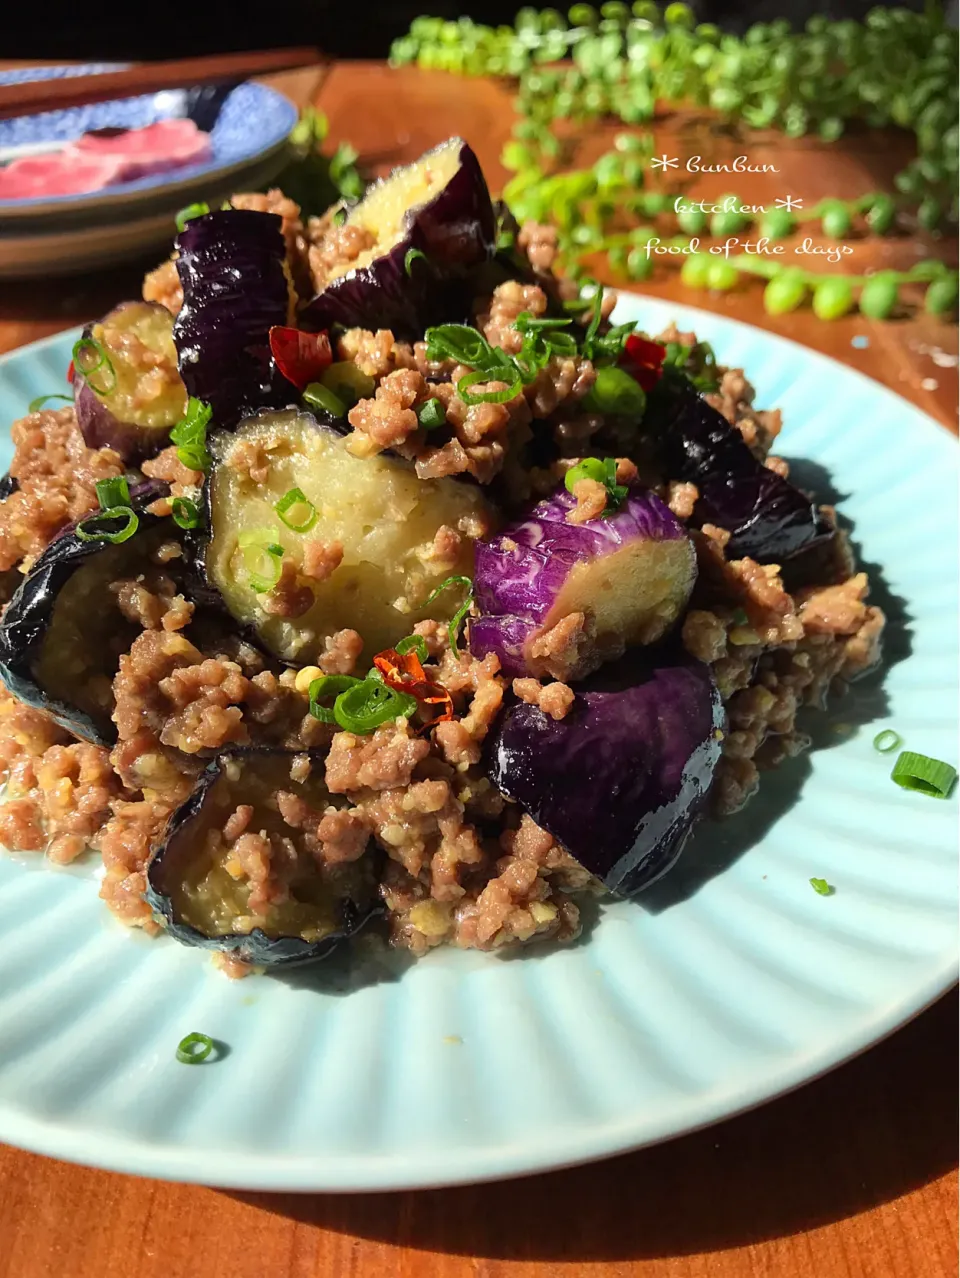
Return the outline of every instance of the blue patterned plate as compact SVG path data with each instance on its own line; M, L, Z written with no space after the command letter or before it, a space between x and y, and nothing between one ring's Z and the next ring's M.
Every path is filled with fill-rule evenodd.
M86 194L46 197L34 200L0 200L0 216L4 219L62 216L66 213L104 213L162 197L187 196L191 190L252 166L281 151L297 119L297 110L287 98L262 84L250 80L222 92L208 91L203 99L192 90L167 91L0 121L0 154L9 148L38 147L72 141L88 130L110 127L141 128L163 119L192 115L199 127L211 133L212 156L204 162L117 184ZM119 69L119 64L91 64L84 66L59 66L0 72L0 84L52 78Z
M782 405L786 426L777 448L850 519L878 600L891 614L887 665L818 720L815 751L765 776L759 797L737 819L703 826L671 875L637 901L604 907L578 944L508 958L438 950L412 966L373 955L352 963L344 952L296 975L229 982L197 951L128 931L98 901L94 866L56 871L37 857L0 855L0 1139L44 1153L143 1175L269 1190L379 1190L494 1179L591 1159L669 1138L758 1104L819 1075L896 1029L952 985L957 973L957 805L900 790L890 780L891 759L871 747L876 732L892 726L912 749L957 763L957 443L928 417L880 385L806 348L721 317L658 301L623 296L617 312L656 332L671 318L714 343L721 361L745 367L763 406ZM19 350L0 362L0 413L7 424L36 395L61 388L74 333ZM176 1063L175 1046L188 1031L204 1031L230 1046L226 1058L194 1068ZM820 897L808 882L826 877L836 893Z

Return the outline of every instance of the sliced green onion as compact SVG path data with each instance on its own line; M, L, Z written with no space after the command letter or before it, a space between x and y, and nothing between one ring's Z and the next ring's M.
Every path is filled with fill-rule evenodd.
M101 511L131 506L131 501L128 483L124 476L96 481L95 488Z
M279 517L286 527L297 533L305 533L314 527L319 517L316 509L299 487L293 487L273 506Z
M943 799L948 797L957 779L957 770L952 765L919 753L903 751L897 759L891 774L892 779L903 788Z
M411 248L406 253L404 259L404 268L405 274L409 277L411 276L413 264L417 259L421 259L429 265L429 260L426 254L420 250L415 248Z
M72 349L72 356L76 370L82 374L86 383L98 396L103 397L111 393L116 387L117 381L115 368L104 346L93 337L83 337L76 342ZM84 363L84 351L91 351L96 357L96 363ZM92 375L103 369L99 385L93 384Z
M176 214L175 221L178 232L183 232L188 222L198 217L203 216L209 213L210 209L208 204L204 202L197 202L184 207ZM228 204L224 207L229 208L232 206Z
M453 585L460 585L465 587L467 592L464 602L454 615L448 626L448 637L449 645L455 659L459 660L460 653L457 644L457 636L460 625L472 605L474 586L472 579L462 575L453 575L444 580L428 597L425 602L425 606L434 601L444 590Z
M898 748L903 744L903 738L896 732L890 729L886 729L877 734L873 740L873 746L876 751L883 753L889 753Z
M333 362L321 375L320 381L350 408L362 399L373 397L376 386L374 379L357 367L353 360L346 360Z
M211 405L194 397L190 397L184 417L175 425L170 435L170 442L177 446L177 456L180 463L192 470L206 471L210 464L211 458L206 446L207 427L212 415Z
M275 529L265 528L243 533L238 536L238 544L241 550L243 562L248 575L248 583L255 592L262 593L270 591L279 581L282 570L283 547L275 541L277 534Z
M37 397L31 401L28 406L28 413L32 413L40 411L46 403L52 400L61 400L69 403L73 403L73 397L60 394L48 394Z
M197 528L200 524L201 520L199 508L194 502L189 499L181 497L174 497L171 504L171 513L175 523L181 528L187 530Z
M589 457L582 460L566 472L564 482L567 491L573 493L577 484L585 479L590 479L601 483L605 483L606 473L606 468L603 461L597 458Z
M417 410L418 421L424 429L429 430L442 426L446 421L446 414L442 402L436 398L431 398L421 405Z
M396 646L396 652L402 656L407 654L411 649L415 651L419 660L422 664L428 660L429 654L426 642L423 636L412 634L399 641Z
M333 703L340 694L364 682L352 676L342 675L325 675L311 682L308 692L310 714L319 721L330 724L336 722ZM332 699L329 706L322 704L323 699Z
M825 879L819 878L812 878L808 881L816 893L823 896L828 896L833 894L835 890Z
M336 698L333 711L336 722L344 730L363 735L369 734L382 724L401 716L409 718L417 708L418 704L415 698L377 681L367 679L343 692Z
M104 510L88 517L76 525L75 533L81 541L104 540L114 544L125 542L135 534L139 525L138 515L128 506L120 506ZM102 522L121 519L125 522L116 530L100 528Z
M214 1050L214 1040L206 1034L195 1032L184 1037L177 1046L176 1053L176 1058L180 1063L189 1064L199 1064L206 1060Z
M502 389L473 394L469 393L468 387L481 382L488 382L494 380L507 380L499 375L499 369L492 372L480 370L463 375L456 384L458 396L468 405L474 405L482 403L506 403L523 391L523 378L519 376L510 384Z
M329 413L334 417L343 418L346 414L347 408L343 400L328 387L321 382L311 382L304 391L302 398L310 406Z

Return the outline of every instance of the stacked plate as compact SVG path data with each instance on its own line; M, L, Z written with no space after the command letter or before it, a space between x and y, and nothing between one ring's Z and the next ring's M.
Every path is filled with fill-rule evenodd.
M150 173L77 194L31 195L24 198L0 198L0 278L26 278L74 273L139 257L170 242L174 216L181 207L200 200L215 204L237 190L258 189L278 174L285 161L288 136L298 117L292 102L261 83L246 81L235 86L168 91L0 121L0 165L23 157L53 154L95 130L137 130L169 120L192 120L209 138L202 160ZM0 71L0 84L119 70L119 64L88 64Z

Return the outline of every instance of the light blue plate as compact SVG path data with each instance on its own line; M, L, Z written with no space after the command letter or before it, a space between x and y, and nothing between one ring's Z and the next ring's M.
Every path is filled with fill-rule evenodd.
M297 110L287 98L264 85L250 80L235 87L225 96L211 131L212 156L207 161L107 187L87 194L58 196L32 200L0 200L0 217L35 217L56 213L111 208L115 205L173 193L260 161L283 146L297 119ZM189 98L185 90L174 90L4 120L0 120L0 148L56 142L68 143L88 130L107 127L141 128L162 119L184 116ZM91 64L83 66L52 67L0 72L0 84L61 77L119 69L120 64Z
M623 298L617 312L655 332L671 317L714 343L721 361L746 368L761 405L782 405L787 425L777 448L826 494L833 485L842 514L851 519L879 601L890 610L889 662L882 675L857 686L815 730L820 748L764 778L761 794L742 817L704 826L672 875L639 902L606 907L580 944L511 959L465 952L435 952L411 967L369 958L351 968L343 955L298 976L227 981L200 952L124 930L98 902L92 871L55 871L36 858L0 856L0 1139L56 1156L150 1176L270 1190L392 1189L508 1176L600 1157L670 1137L756 1105L828 1070L902 1025L957 979L957 805L901 791L888 779L892 760L871 748L875 733L892 726L912 749L957 762L957 445L947 432L897 396L824 356L730 320L652 300ZM4 423L21 413L32 396L61 389L73 334L18 351L0 363L0 409ZM198 1067L181 1066L173 1056L180 1037L198 1029L229 1044L227 1059ZM808 884L813 875L835 884L835 895L821 898Z

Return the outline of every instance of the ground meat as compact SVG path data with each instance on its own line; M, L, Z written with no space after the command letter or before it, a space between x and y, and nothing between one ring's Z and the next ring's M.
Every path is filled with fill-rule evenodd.
M299 571L295 562L290 556L284 555L281 561L279 578L273 588L262 597L261 606L268 614L284 618L296 618L309 611L315 601L315 596L310 586L301 581Z
M302 220L300 207L277 188L272 188L266 192L236 193L229 198L233 208L276 214L282 219L281 231L285 239L288 266L296 289L301 299L309 298L314 290L308 262L308 242Z
M693 483L685 482L669 481L668 490L667 504L672 512L678 519L687 520L692 516L695 505L699 497L699 491Z
M303 575L314 581L322 582L328 579L343 561L344 549L342 543L338 541L324 542L316 537L305 540L302 571Z
M866 618L867 607L864 601L868 586L866 573L860 573L841 584L824 587L808 587L798 593L797 597L800 602L799 617L807 634L853 634L862 626Z
M418 368L421 373L425 373L425 368L420 367L409 344L396 342L391 330L381 329L375 332L358 328L346 329L337 340L338 357L342 360L352 360L362 372L378 381L399 368Z
M183 302L183 293L174 258L170 258L145 275L142 287L142 295L145 301L158 303L164 306L174 315L178 314Z
M57 411L40 410L14 422L11 427L14 454L9 467L9 474L18 480L18 489L0 503L0 571L6 571L24 559L33 560L61 529L97 508L96 481L123 475L125 467L118 455L109 449L91 449L86 446L77 424L74 408L68 407Z
M254 485L264 485L270 476L270 457L259 441L244 439L236 440L224 459L227 466L241 475L245 475Z
M366 849L369 841L369 832L365 820L356 811L331 809L327 809L317 826L316 832L321 857L326 864L338 864L358 860Z
M558 230L553 226L540 224L529 219L522 225L517 238L518 246L526 255L535 272L545 274L550 272L558 252Z
M175 592L175 584L167 577L149 583L142 577L138 579L120 579L109 584L108 589L115 596L119 610L127 619L145 629L162 629L172 631L183 629L191 620L195 606L181 594Z
M559 680L565 679L580 663L581 650L586 642L585 617L582 612L573 612L565 616L552 628L534 639L530 648L530 656L540 662L547 673Z
M477 316L477 324L491 345L499 346L510 354L518 354L524 339L514 326L514 320L523 312L529 312L535 317L542 316L547 308L547 297L543 289L536 285L524 284L515 280L510 280L497 286L487 304Z
M334 736L326 761L326 782L331 793L340 794L364 788L379 790L408 785L417 764L431 752L428 740L414 736L405 720L398 723L389 723L379 727L370 737L360 737L348 732L339 732Z
M324 640L325 652L318 660L323 674L352 674L363 649L363 639L357 631L347 628L336 632Z
M513 680L512 686L514 694L525 703L535 705L555 720L563 720L575 700L575 694L569 686L559 681L555 681L543 686L538 679L528 678L518 678Z
M308 251L308 260L315 287L318 291L329 280L344 272L366 250L374 246L377 238L371 230L354 224L336 225L331 223L318 243L311 245Z
M401 369L388 374L378 386L373 399L362 399L349 411L348 419L355 432L347 443L351 452L358 456L369 456L402 443L419 429L419 422L413 406L425 397L426 385L421 374L413 370Z
M607 502L607 489L601 482L588 478L583 478L574 485L573 492L577 505L566 514L566 522L573 524L582 524L600 517L606 508Z
M559 409L568 408L589 392L596 379L596 372L591 361L580 357L570 357L553 355L531 384L523 390L534 419L545 419Z
M155 458L144 461L140 467L147 477L160 480L171 485L171 495L195 497L204 477L202 472L194 470L186 466L179 460L176 447L171 446L161 451Z

